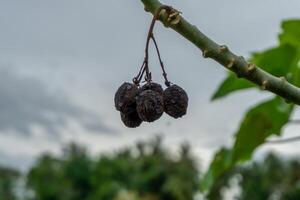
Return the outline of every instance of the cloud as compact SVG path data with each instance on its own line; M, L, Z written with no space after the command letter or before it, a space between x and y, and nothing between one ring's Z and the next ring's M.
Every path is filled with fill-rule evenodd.
M15 169L24 171L24 172L29 169L29 168L34 162L34 157L32 156L20 154L18 155L13 155L7 154L5 153L0 151L0 158L1 156L0 164L3 168L3 166L6 167L13 168Z
M6 131L12 130L21 134L30 135L31 133L32 126L36 125L45 129L47 133L55 135L59 134L59 129L67 125L68 121L73 120L79 124L88 131L100 133L113 133L114 130L103 123L97 114L87 111L71 102L64 94L57 92L52 92L40 81L34 78L21 76L10 69L4 68L0 68L0 133Z

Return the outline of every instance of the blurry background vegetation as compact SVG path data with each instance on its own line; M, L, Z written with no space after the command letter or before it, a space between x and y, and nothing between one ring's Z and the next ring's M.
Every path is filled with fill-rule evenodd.
M160 137L156 137L148 142L139 142L134 146L121 149L117 151L95 157L90 156L84 147L72 143L66 146L60 156L45 154L40 157L28 173L22 174L13 169L0 167L0 200L7 200L130 200L188 200L197 199L201 174L198 170L199 161L194 158L187 143L183 144L179 152L172 152L163 145ZM225 199L224 193L233 193L236 199L247 200L264 200L271 199L296 200L300 199L300 163L297 159L281 160L274 154L269 154L263 160L249 163L231 170L224 174L213 187L207 198L212 200Z
M26 199L39 200L97 200L101 199L106 200L158 200L162 199L167 200L179 200L192 199L198 189L199 175L196 162L190 153L190 148L188 144L183 144L178 155L172 154L162 145L160 136L156 138L147 143L141 142L137 143L135 147L122 149L116 152L109 154L99 156L99 158L92 158L83 147L73 144L66 146L61 156L55 156L47 154L41 156L23 179L26 179L26 189L18 188L18 181L21 176L19 173L11 169L1 169L0 184L0 200ZM16 195L18 189L23 191L18 199Z

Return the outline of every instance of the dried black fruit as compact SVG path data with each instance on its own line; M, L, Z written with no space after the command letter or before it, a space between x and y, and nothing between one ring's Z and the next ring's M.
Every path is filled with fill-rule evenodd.
M136 112L127 113L125 114L121 112L121 119L125 126L129 127L130 128L135 128L139 126L142 122L142 121L139 117L137 112L135 111Z
M151 82L152 83L147 83L140 88L140 93L146 90L150 90L149 89L154 91L157 92L162 95L164 90L163 89L161 85L160 84Z
M143 121L152 122L158 119L162 116L163 112L163 96L157 92L156 92L152 90L145 90L138 95L137 100L137 111L139 116Z
M136 101L135 97L137 96L139 90L137 86L136 85L131 83L125 82L119 87L115 95L114 100L116 109L121 112L126 113L134 112L136 105Z
M186 92L180 87L176 85L172 85L165 90L163 94L164 102L164 109L167 114L175 118L177 118L181 117L186 114L188 105L188 96Z

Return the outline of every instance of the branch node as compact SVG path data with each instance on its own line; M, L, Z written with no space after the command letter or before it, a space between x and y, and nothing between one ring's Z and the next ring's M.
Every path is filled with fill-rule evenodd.
M206 49L202 51L204 52L202 54L204 58L208 58L209 57L209 53L210 51Z
M249 73L251 73L255 71L256 69L256 68L255 64L251 63L249 63L247 67L248 74Z
M172 9L169 15L168 14L167 22L171 25L175 25L179 23L181 19L181 15L180 17L181 12L175 9Z
M235 58L231 58L229 62L226 67L230 69L233 67L236 61Z
M279 77L279 78L282 82L286 82L288 80L283 76Z
M270 83L266 80L265 79L262 83L261 88L262 90L266 90L269 84Z
M162 9L159 14L159 16L167 14L166 13L166 9Z
M228 51L229 50L227 46L225 45L221 45L219 49L219 53L224 53Z

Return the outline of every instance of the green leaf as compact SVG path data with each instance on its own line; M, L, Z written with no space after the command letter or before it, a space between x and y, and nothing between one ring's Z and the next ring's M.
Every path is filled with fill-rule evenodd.
M300 32L300 20L290 20L282 23L282 27L283 31L279 36L280 43L283 44L287 44L294 47L296 50L297 48L297 55L294 57L293 62L293 66L295 66L290 71L291 77L290 79L291 83L292 83L297 86L300 87L300 70L298 66L299 66L300 56L300 36L299 38Z
M228 149L223 148L218 152L216 153L214 159L210 165L210 167L208 171L201 180L200 189L202 192L207 191L212 187L217 179L228 169L232 166L232 151Z
M294 67L294 59L297 54L297 50L293 46L289 45L283 45L278 47L270 49L260 53L254 53L252 57L251 62L270 73L276 76L286 76L292 67ZM254 87L256 85L244 79L238 79L231 71L211 99L214 100L223 97L233 92Z
M275 76L286 76L287 74L293 66L293 61L297 54L297 49L290 45L281 45L281 46L267 50L261 53L254 53L252 57L251 62L252 62L261 68Z
M290 20L282 22L282 26L283 32L279 35L279 39L281 44L288 44L299 47L300 49L300 20Z
M234 73L230 72L229 73L227 77L219 87L212 97L211 100L215 100L219 98L223 97L235 91L241 90L244 89L251 88L255 86L254 84L244 79L238 79Z
M209 191L223 174L229 170L238 163L246 160L250 158L255 149L260 145L265 142L266 138L273 134L280 135L282 128L288 121L293 109L293 105L286 104L283 100L276 96L275 98L262 103L253 108L248 111L243 120L239 129L236 134L236 141L232 149L222 149L216 154L214 159L210 165L208 172L205 175L201 182L201 191Z
M265 142L266 138L273 134L278 135L281 133L282 128L289 120L289 118L293 109L293 106L289 104L286 104L283 100L277 97L269 101L264 102L261 104L251 109L248 112L243 120L239 129L236 134L236 139L235 144L233 148L233 157L234 161L244 161L250 159L253 152L257 147Z

